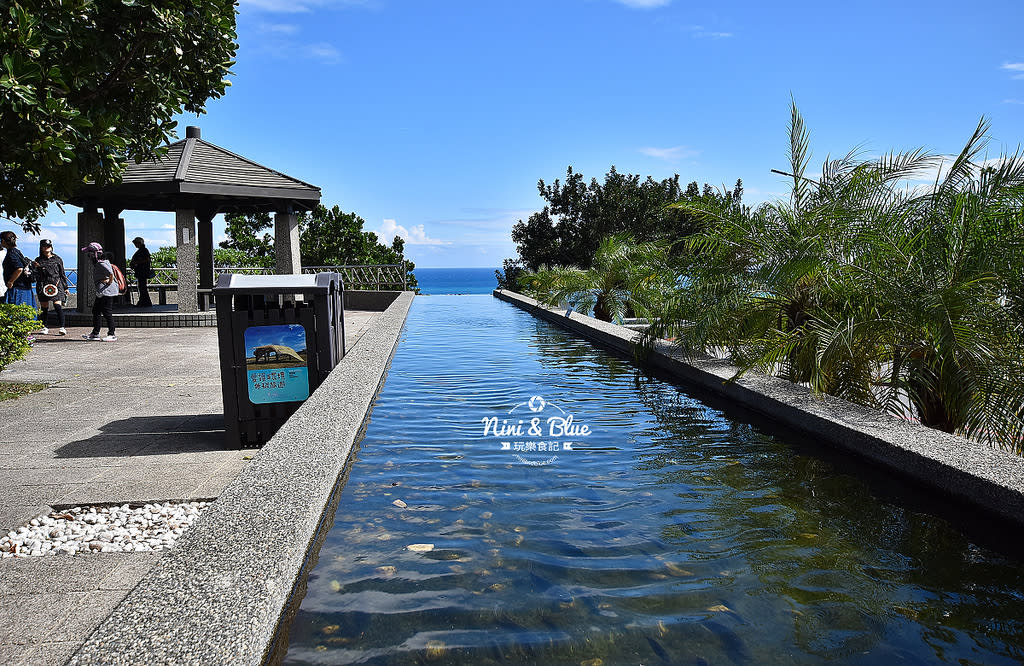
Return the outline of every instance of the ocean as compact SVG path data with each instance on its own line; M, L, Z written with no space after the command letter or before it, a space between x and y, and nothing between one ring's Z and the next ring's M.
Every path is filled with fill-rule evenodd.
M497 286L495 275L496 268L417 268L413 271L418 281L421 294L434 295L457 294L484 294L491 293Z

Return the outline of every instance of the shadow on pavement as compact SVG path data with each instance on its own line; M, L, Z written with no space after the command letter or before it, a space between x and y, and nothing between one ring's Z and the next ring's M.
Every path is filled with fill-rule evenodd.
M86 439L71 442L56 449L55 454L57 458L74 458L124 456L140 456L226 450L223 414L202 414L198 415L150 416L133 417L110 422L100 427L100 433Z
M55 329L50 328L51 334L47 335L43 335L39 333L33 333L34 339L33 346L56 344L80 343L85 344L100 344L100 341L89 341L81 338L80 330L84 330L88 333L88 329L77 329L73 332L65 336L58 336L52 333Z

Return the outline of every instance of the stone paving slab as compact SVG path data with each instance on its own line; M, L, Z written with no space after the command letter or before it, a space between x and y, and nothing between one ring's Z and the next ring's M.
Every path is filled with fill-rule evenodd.
M39 336L31 355L0 373L0 381L48 383L46 390L0 404L0 519L0 535L57 506L146 502L152 500L217 498L246 466L256 450L225 450L216 328L159 328L118 330L118 342L106 343L80 339L86 328L69 328L69 336ZM150 553L99 553L82 555L0 559L0 664L63 664L161 557ZM346 313L346 345L350 350L381 313L352 311Z
M196 522L99 626L72 659L73 664L263 664L296 583L301 578L311 542L334 513L327 506L338 498L339 475L343 472L397 344L413 295L408 291L395 300L333 372L255 456Z
M153 553L98 553L71 557L16 558L4 560L0 568L0 604L3 616L17 616L17 622L0 622L0 664L63 664L125 595L135 586L157 561L160 555Z

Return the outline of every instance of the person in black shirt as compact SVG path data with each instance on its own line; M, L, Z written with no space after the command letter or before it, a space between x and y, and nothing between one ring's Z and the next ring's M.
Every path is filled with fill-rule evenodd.
M32 290L33 279L30 275L30 271L25 271L29 263L17 246L16 242L17 236L13 231L5 231L0 234L0 245L7 250L2 266L3 280L7 288L6 303L11 304L23 304L35 307L35 300Z
M130 266L136 277L138 285L139 294L138 307L152 307L152 302L147 287L147 282L152 271L152 264L150 252L145 246L145 240L141 237L137 237L132 240L137 250L130 259Z
M37 277L36 286L36 294L39 301L40 309L39 319L42 325L40 333L44 335L49 333L46 322L51 302L57 316L59 329L57 334L62 336L67 334L65 326L65 316L63 308L68 287L64 264L62 258L54 254L52 242L48 239L44 239L39 242L40 254L31 264Z

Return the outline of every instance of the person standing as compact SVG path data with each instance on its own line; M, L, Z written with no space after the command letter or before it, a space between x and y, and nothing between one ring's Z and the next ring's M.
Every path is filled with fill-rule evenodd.
M138 250L132 256L130 260L130 265L136 277L138 286L139 294L138 307L152 307L152 302L148 292L147 283L152 271L152 263L150 251L145 247L145 240L141 237L135 237L132 242Z
M61 257L54 253L52 241L48 239L42 239L39 244L40 250L39 256L31 263L36 275L36 294L39 302L40 312L39 318L42 325L40 333L44 335L49 333L46 322L51 302L57 316L59 329L57 334L62 336L67 334L63 305L68 288L64 264Z
M2 265L7 255L7 248L0 242L0 303L6 303L6 299L7 287L5 282L2 277Z
M91 333L81 336L88 340L101 340L107 342L117 341L112 314L112 299L119 294L118 286L109 260L105 259L101 244L93 242L81 249L93 264L93 269L96 292L96 297L92 308L93 322L93 329ZM102 313L108 328L106 337L100 337L100 317Z
M6 303L31 305L34 309L36 305L32 289L32 280L30 271L26 271L28 261L17 247L16 241L17 237L13 231L5 231L0 234L0 244L7 252L3 260L2 269L3 279L7 289L6 298Z

